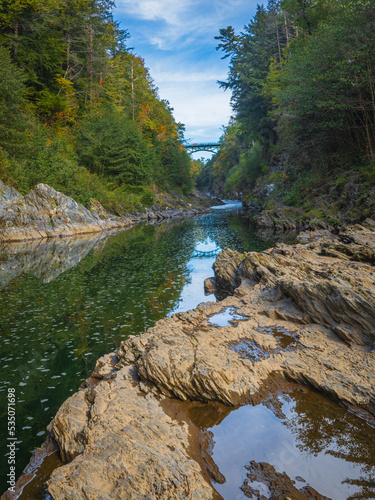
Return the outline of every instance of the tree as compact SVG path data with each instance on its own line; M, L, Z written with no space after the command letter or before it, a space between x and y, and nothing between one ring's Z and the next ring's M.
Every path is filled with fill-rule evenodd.
M138 129L137 125L122 113L112 107L108 106L88 116L81 122L78 140L78 153L80 162L92 172L111 177L118 182L134 185L143 183L149 178L150 168L148 161L148 150L147 145Z
M1 72L0 85L0 147L9 153L14 153L23 149L25 144L25 138L24 134L27 121L27 116L23 109L25 102L25 87L24 83L25 79L23 72L12 63L9 52L6 48L0 47Z
M329 19L322 22L312 35L305 39L296 40L283 75L279 80L280 86L273 89L279 118L279 127L285 143L294 143L296 149L307 151L310 158L316 156L317 150L323 156L328 154L339 161L347 163L364 156L373 159L375 155L375 89L374 85L375 75L375 6L357 5L355 9L341 1L336 7L336 11Z

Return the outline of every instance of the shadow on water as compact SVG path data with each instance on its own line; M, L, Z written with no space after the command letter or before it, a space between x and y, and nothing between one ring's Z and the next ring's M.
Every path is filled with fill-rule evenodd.
M263 243L252 232L237 205L229 210L225 208L187 221L151 226L143 225L114 234L104 233L77 238L56 239L4 245L0 248L0 393L0 434L4 439L7 431L6 396L8 387L16 388L17 477L28 463L31 454L45 439L46 427L64 400L77 390L80 384L91 372L97 359L104 354L112 351L130 334L139 334L166 315L193 308L200 302L216 299L204 297L203 280L213 274L211 267L216 256L207 257L194 253L209 241L219 250L228 246L239 251L262 250L269 246L269 242ZM8 473L7 454L2 452L0 474L2 478Z

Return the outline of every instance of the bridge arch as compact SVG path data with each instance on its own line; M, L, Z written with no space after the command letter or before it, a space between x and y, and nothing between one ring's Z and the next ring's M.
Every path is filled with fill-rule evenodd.
M188 153L193 153L201 151L205 151L209 152L214 153L218 152L220 145L219 143L195 143L191 144L185 145L185 147Z

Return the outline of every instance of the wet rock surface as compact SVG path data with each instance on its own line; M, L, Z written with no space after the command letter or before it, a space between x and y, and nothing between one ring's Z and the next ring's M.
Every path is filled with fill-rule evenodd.
M204 474L197 458L191 451L191 430L188 423L171 418L162 408L171 397L186 401L218 402L230 407L255 401L265 383L276 375L314 388L351 409L360 407L370 420L375 416L375 299L374 295L375 273L370 258L356 260L357 251L369 256L375 248L375 233L370 221L365 226L350 228L342 235L320 235L305 245L277 245L267 253L250 253L241 255L228 249L219 254L214 267L216 283L226 290L234 290L234 294L221 302L200 304L196 309L161 320L145 333L122 342L117 352L102 358L88 384L95 383L72 396L62 405L53 422L53 433L63 459L68 463L55 471L48 482L48 490L54 499L181 498L214 498L215 493ZM250 478L261 475L264 483L276 488L273 498L325 498L316 491L290 486L288 478L268 464L250 463L248 482L244 484L244 492L251 492ZM209 318L231 307L244 319L226 326L213 326ZM329 245L350 245L352 256L342 251L332 257L323 251ZM212 475L220 482L220 472L211 464ZM255 357L245 355L250 345L257 352ZM209 446L210 436L205 438Z
M215 278L213 277L209 277L211 278L206 278L204 282L204 289L205 295L207 295L214 294L218 289Z

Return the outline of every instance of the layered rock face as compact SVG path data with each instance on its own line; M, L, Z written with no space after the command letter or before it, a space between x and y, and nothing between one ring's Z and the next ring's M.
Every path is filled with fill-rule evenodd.
M168 207L163 210L147 209L143 214L116 216L107 212L97 200L92 200L89 210L73 199L45 184L39 184L31 191L27 195L23 196L14 189L6 186L0 180L0 242L13 242L46 238L61 237L99 232L101 231L129 227L141 221L155 222L172 219L183 216L193 216L199 213L210 211L207 207L207 198L204 205L197 207L181 202L177 208ZM196 196L197 202L203 203L200 197Z
M68 463L54 472L48 482L48 490L54 499L83 499L180 498L209 499L216 497L194 450L194 433L189 422L172 417L163 408L174 399L221 402L229 407L250 402L259 396L261 388L276 375L313 387L350 408L360 407L369 418L375 415L375 310L373 253L375 249L375 234L372 220L352 228L337 237L332 235L309 236L310 244L289 246L280 243L266 253L250 253L243 255L227 250L218 256L215 266L216 284L235 293L221 302L201 304L196 309L164 319L140 336L128 338L117 351L100 359L87 387L67 400L56 415L52 428L62 456ZM249 477L266 474L264 465L253 463L249 469ZM301 492L297 498L324 498L316 492ZM218 315L230 316L227 324L219 327ZM282 492L288 479L278 474Z
M45 184L38 184L34 190L23 196L10 188L5 189L2 183L3 195L0 199L0 241L19 241L33 239L89 233L131 225L132 221L128 219L115 217L108 214L97 201L93 210L89 210L71 198L57 191Z
M189 428L187 424L176 422L163 411L158 398L152 394L146 395L139 390L139 381L132 367L127 366L117 373L116 377L107 381L99 382L96 386L77 393L63 404L54 420L53 429L63 457L69 464L56 470L48 485L49 492L54 499L98 499L105 500L150 498L177 499L203 499L214 498L213 490L203 477L199 464L189 457Z

